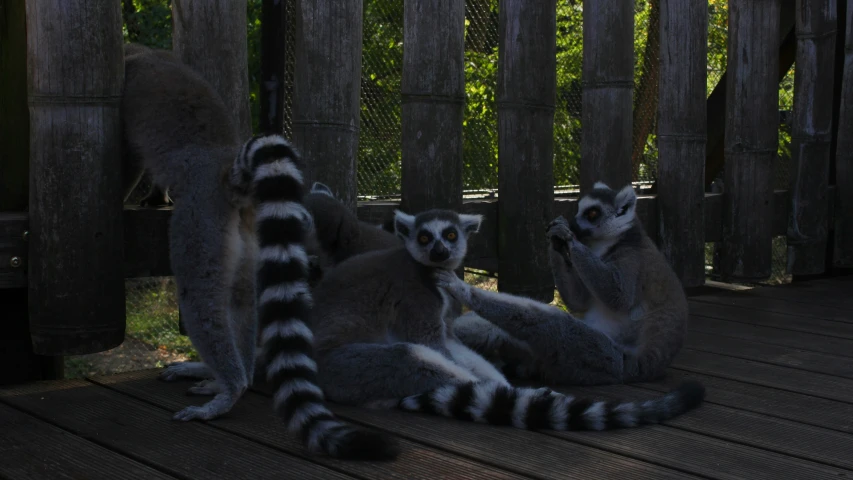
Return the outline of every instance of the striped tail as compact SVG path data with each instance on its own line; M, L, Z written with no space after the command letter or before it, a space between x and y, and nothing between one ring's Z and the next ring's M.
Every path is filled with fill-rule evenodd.
M638 402L609 402L561 394L546 388L507 387L491 382L444 386L418 395L407 397L399 403L399 408L408 411L430 413L469 421L534 430L605 430L634 427L644 424L653 424L675 417L696 407L704 400L705 388L699 382L687 381L672 391L655 399Z
M313 304L308 284L308 260L304 245L306 234L313 220L303 205L303 179L300 158L288 141L278 135L255 136L246 142L232 169L231 180L235 190L253 194L256 211L256 228L259 245L257 284L258 298L258 315L267 381L274 392L274 408L285 422L289 431L300 434L308 449L317 453L325 453L333 457L355 460L389 460L397 457L399 447L390 437L352 426L340 420L326 407L323 392L316 382L317 367L313 357L313 333L305 322Z

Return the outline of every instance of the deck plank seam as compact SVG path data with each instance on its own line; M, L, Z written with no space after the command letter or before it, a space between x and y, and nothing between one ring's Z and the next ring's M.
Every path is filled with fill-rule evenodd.
M762 411L755 409L745 408L743 404L737 403L725 403L706 398L704 401L706 403L723 406L743 411L767 416L773 418L791 421L797 423L826 429L850 435L851 431L833 428L822 424L807 422L769 413L766 411ZM669 367L672 369L697 375L711 377L747 385L764 388L775 389L774 387L770 387L763 385L757 385L752 383L703 372L695 372L679 367ZM792 392L799 395L810 396L799 392ZM833 399L828 401L838 403L843 403ZM655 390L650 388L648 390Z
M831 338L849 340L853 340L853 335L848 336L835 334L831 334L831 335L814 330L809 330L798 328L793 328L776 325L771 325L751 322L723 316L716 316L706 313L702 314L690 312L690 317L695 316L717 320L721 320L760 327L773 328L780 330L801 333L807 333L821 336Z
M181 480L195 480L178 472L170 470L153 462L149 462L143 457L136 455L131 452L126 452L119 448L111 446L109 443L96 441L96 437L81 434L73 429L62 425L24 407L20 407L0 396L0 403L1 403L40 421L66 432L79 438L84 441L105 449L130 460L155 470L165 475Z
M790 345L783 344L765 340L757 340L736 335L723 333L715 331L695 325L690 325L688 330L698 332L704 334L746 341L753 343L790 349L810 353L818 354L845 359L853 359L853 349L850 356L818 350L807 347L798 346L794 347ZM851 341L851 348L853 348L853 341ZM765 327L762 325L756 325L760 327ZM712 319L716 321L721 319ZM844 339L836 339L839 340L846 340Z
M830 461L822 460L800 454L755 443L715 434L686 426L673 425L671 420L667 420L660 424L683 431L701 435L730 443L746 446L786 456L841 469L853 473L853 469L848 465L835 464ZM825 427L808 424L761 413L736 408L731 406L708 402L717 407L728 409L736 410L777 420L782 420L791 423L816 428L830 432L839 432L834 430ZM660 391L651 388L632 385L625 385L633 389L660 393ZM847 432L840 432L849 435L851 435Z
M845 400L840 400L836 398L832 398L808 392L761 383L757 383L756 381L746 381L740 380L732 376L726 376L723 374L712 373L704 370L699 370L692 367L679 364L676 368L676 366L670 367L682 371L693 373L704 374L713 377L729 380L739 381L748 384L777 390L797 394L848 405L853 405L853 398L849 401Z
M522 475L527 478L533 478L545 480L550 480L550 477L539 476L533 477L509 467L496 464L472 457L464 453L458 451L454 451L441 446L426 442L408 434L401 433L379 426L373 425L368 422L363 421L335 412L339 417L355 424L376 429L393 434L419 444L424 445L430 448L453 454L470 460L518 475ZM588 445L558 436L555 436L560 440L578 444L621 457L627 458L644 463L661 467L666 469L683 473L690 473L664 466L658 465L646 459L630 456L594 446ZM261 390L256 390L250 387L250 390L265 396L269 396L269 394ZM548 435L546 431L542 430L535 433ZM516 430L520 430L514 427L501 427Z
M364 477L345 470L330 464L325 464L318 461L316 457L306 454L304 456L298 453L286 450L280 447L257 438L252 438L245 435L206 421L195 422L214 429L229 435L234 436L268 448L271 448L285 455L298 459L305 460L322 468L326 468L337 471L338 473L362 480L372 480L368 477ZM138 397L128 392L115 388L110 385L102 383L86 375L85 380L88 382L156 408L167 413L171 412L169 409L153 401Z
M840 319L829 318L816 314L809 314L792 312L788 311L784 312L776 310L771 310L766 307L753 307L741 305L733 305L725 303L723 299L712 299L700 297L689 298L689 302L695 302L710 305L717 305L745 310L765 312L771 314L776 314L828 321L850 325L853 324L853 319ZM829 307L840 311L843 312L843 309L839 308Z
M684 345L683 349L688 350L714 354L731 358L748 361L781 368L786 368L799 371L818 374L846 380L853 380L853 372L850 376L846 376L827 372L811 368L805 368L798 366L789 365L781 363L758 359L730 353L722 353L709 348L698 346L690 346ZM821 353L819 352L811 352L814 353ZM796 350L800 349L792 349Z

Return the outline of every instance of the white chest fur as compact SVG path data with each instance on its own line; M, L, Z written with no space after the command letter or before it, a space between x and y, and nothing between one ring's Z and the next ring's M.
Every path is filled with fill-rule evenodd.
M584 314L583 319L584 323L590 327L603 333L614 341L619 335L620 331L628 320L629 314L612 310L603 303L595 299L590 309Z

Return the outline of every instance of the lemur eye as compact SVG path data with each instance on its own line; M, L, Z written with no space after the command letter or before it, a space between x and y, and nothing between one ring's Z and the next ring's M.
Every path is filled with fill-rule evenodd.
M585 215L588 220L593 221L598 218L598 217L600 213L597 208L591 208L586 211Z
M451 230L452 231L448 231L445 235L445 238L450 241L455 241L457 238L457 234L455 231Z
M423 234L422 234L418 237L418 242L422 245L426 245L428 242L429 244L430 239L427 235Z

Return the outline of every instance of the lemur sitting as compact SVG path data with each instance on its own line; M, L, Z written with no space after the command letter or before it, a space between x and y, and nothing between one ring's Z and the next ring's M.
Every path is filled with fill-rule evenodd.
M579 200L578 213L570 222L560 216L548 226L551 267L560 296L571 311L584 313L578 318L558 308L521 297L473 288L453 275L441 274L439 284L474 312L457 319L453 330L465 344L478 351L490 352L510 346L513 352L529 352L531 363L522 367L532 370L535 377L548 383L586 385L647 381L661 377L682 346L688 319L688 305L682 285L664 257L644 231L635 214L636 194L630 184L617 192L599 181L591 191Z
M339 403L380 408L396 407L410 411L420 411L455 417L459 419L533 429L611 429L661 421L683 413L702 402L705 387L690 381L672 392L646 402L610 403L558 394L546 388L517 388L510 385L502 374L484 358L463 345L447 327L444 319L450 300L436 285L436 272L452 277L465 256L469 235L478 231L481 221L480 215L465 215L446 210L431 210L413 216L397 211L395 217L395 230L405 243L398 247L354 256L329 271L314 289L315 304L311 316L317 351L318 381L329 399ZM290 365L300 365L309 361L293 354L285 362Z
M311 451L349 459L388 459L397 456L397 447L391 437L346 424L329 412L314 379L312 334L305 321L311 306L304 238L313 221L302 203L303 191L302 160L285 139L277 135L255 137L244 143L239 139L226 106L209 82L165 51L153 51L143 48L129 48L125 61L125 84L121 105L126 148L150 171L154 184L171 195L174 202L169 231L170 262L177 286L179 305L190 339L205 363L178 364L163 371L162 379L169 380L204 371L216 378L194 386L192 392L215 395L207 404L185 408L174 415L175 420L213 419L229 411L246 390L254 374L258 319L262 328L264 364L275 392L274 407L291 432L298 433ZM294 357L302 362L297 365L288 362Z

